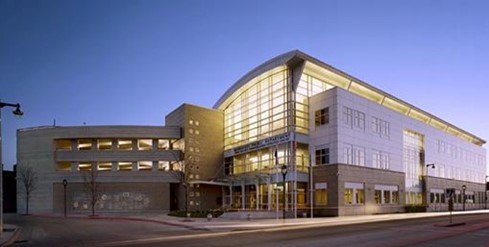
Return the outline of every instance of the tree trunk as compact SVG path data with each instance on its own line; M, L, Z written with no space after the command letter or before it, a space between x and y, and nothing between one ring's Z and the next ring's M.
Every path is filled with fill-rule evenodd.
M29 195L26 195L26 215L29 215Z

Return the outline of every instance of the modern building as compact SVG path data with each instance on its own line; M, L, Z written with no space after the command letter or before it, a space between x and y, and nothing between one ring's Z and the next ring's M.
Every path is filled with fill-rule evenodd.
M270 60L254 69L239 80L219 99L212 109L184 104L166 116L165 126L114 126L42 127L18 130L18 166L33 166L42 178L38 189L30 202L32 212L60 212L65 204L62 180L67 179L67 203L69 212L81 212L89 208L83 175L96 172L102 197L97 204L98 211L166 211L186 208L195 209L223 208L229 211L256 212L272 216L285 210L290 217L312 212L316 215L354 215L401 212L410 206L424 208L429 211L443 211L448 209L448 198L445 194L446 189L453 188L455 192L455 210L484 208L486 201L486 161L485 140L314 58L299 51L291 51ZM20 213L25 202L19 196L17 205Z

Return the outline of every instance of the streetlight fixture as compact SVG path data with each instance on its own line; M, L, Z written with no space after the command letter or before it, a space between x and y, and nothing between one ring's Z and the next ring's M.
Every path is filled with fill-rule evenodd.
M426 164L426 165L427 168L432 167L430 168L435 169L435 164L433 163L431 164ZM426 170L426 176L428 176L428 170Z
M465 184L463 185L462 186L462 199L463 207L463 211L465 211L465 192L466 188L467 188Z
M287 218L286 217L286 182L285 184L286 177L288 170L287 172L287 167L285 164L281 166L281 173L283 177L283 219Z
M2 123L1 116L1 109L6 106L11 107L15 107L16 109L12 112L15 116L20 118L24 113L20 110L20 105L19 103L15 104L2 102L0 100L0 238L2 238L4 226L3 228L3 172L2 151L2 144L1 125L1 121Z
M64 217L68 216L67 215L67 198L66 194L68 193L66 193L68 181L65 179L64 178L62 182L64 189Z

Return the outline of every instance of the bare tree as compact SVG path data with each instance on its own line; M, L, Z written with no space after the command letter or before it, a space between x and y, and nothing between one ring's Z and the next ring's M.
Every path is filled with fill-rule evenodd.
M174 152L171 153L178 165L176 167L174 163L170 168L170 174L172 174L175 178L179 180L184 189L184 208L185 214L187 217L188 213L189 192L190 186L190 170L182 159L183 159L182 155L177 156Z
M30 166L20 166L17 168L16 175L16 179L21 182L22 187L24 195L25 195L26 209L26 215L29 215L29 203L30 197L32 192L36 189L38 180L37 172Z
M84 185L84 189L87 194L89 203L91 207L91 215L95 217L95 208L97 204L101 198L102 195L100 183L97 181L98 177L98 172L94 166L90 170L82 172L82 176Z

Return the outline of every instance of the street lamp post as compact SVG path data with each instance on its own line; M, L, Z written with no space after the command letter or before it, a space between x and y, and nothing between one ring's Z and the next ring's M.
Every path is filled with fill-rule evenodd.
M67 198L66 194L68 181L65 179L63 179L62 184L63 184L64 192L64 217L68 216L67 215Z
M425 167L427 167L423 170L425 170L425 175L423 179L423 189L424 197L423 195L424 203L424 204L427 208L431 206L431 204L428 198L429 198L428 178L429 172L429 168L435 169L435 164L433 163L429 164L426 164ZM435 205L435 212L436 210L436 200L434 201Z
M281 173L283 177L283 219L287 218L286 217L286 182L285 184L287 172L287 167L284 163L281 168Z
M20 104L16 104L6 103L0 101L0 238L2 238L3 234L3 228L4 230L3 223L3 172L2 151L2 144L1 125L2 121L1 116L1 109L6 106L10 107L14 107L16 108L12 113L16 116L20 117L24 114L23 113L20 109Z
M466 185L464 185L466 184L462 185L462 199L463 207L463 211L465 211L465 195Z
M487 179L489 176L486 175L485 184L485 195L484 193L485 197L484 195L485 203L485 207L483 208L487 209L487 194L489 183L488 184Z

